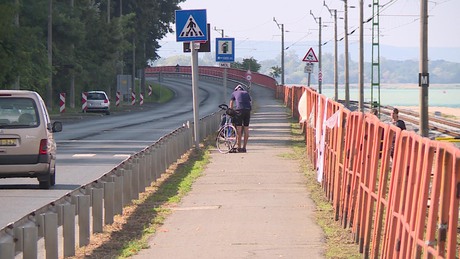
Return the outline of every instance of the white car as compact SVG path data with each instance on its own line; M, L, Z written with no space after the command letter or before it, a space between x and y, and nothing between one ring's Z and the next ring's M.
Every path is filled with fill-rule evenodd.
M107 115L111 114L110 113L110 101L107 95L104 91L88 91L87 94L87 105L86 110L82 111L85 112L103 112Z
M32 91L22 90L0 90L0 178L17 178L22 177L37 178L39 182L39 187L43 189L48 189L55 184L55 179L56 143L52 133L62 131L62 122L56 122L52 123L50 119L44 102L38 93Z

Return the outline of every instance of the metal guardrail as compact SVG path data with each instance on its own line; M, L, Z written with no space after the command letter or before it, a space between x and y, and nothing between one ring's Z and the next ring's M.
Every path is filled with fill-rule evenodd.
M168 167L194 146L193 126L187 123L167 134L154 143L139 152L132 155L98 179L73 191L54 201L32 212L15 222L0 230L0 259L11 259L21 254L24 259L38 258L39 252L44 252L44 258L52 259L62 257L74 256L77 245L81 247L89 244L91 234L103 232L103 226L113 224L114 216L122 214L124 206L139 198L139 193L144 192L146 187L161 177ZM219 128L221 112L217 112L200 119L199 136L203 136L200 142L215 132ZM44 251L39 251L39 243L44 245Z

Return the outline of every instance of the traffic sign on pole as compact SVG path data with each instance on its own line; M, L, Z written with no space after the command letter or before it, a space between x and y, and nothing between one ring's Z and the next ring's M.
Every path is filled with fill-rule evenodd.
M207 41L207 30L206 9L201 9L199 10L175 10L176 17L175 21L176 25L176 41L181 42L203 41Z
M314 54L313 48L310 48L306 55L305 56L302 61L309 62L318 62L318 60L315 53Z
M233 38L216 38L216 62L234 62L235 56L235 39Z

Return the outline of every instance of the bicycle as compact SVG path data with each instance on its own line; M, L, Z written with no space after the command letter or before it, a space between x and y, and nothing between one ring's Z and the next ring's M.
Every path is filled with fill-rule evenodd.
M220 153L228 153L234 150L237 140L237 131L235 127L232 122L233 117L236 115L234 110L230 108L225 104L218 105L222 111L226 111L222 115L221 126L217 132L216 141L216 146Z

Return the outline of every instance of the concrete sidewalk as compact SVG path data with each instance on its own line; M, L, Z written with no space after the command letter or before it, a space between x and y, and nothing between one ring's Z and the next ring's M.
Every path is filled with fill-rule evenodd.
M282 103L273 99L273 92L255 86L251 94L256 105L251 121L250 139L247 148L247 153L221 154L216 150L212 151L210 163L202 175L194 184L192 189L149 242L150 248L142 251L132 258L285 258L324 258L324 239L322 230L314 221L314 204L309 198L305 184L305 177L300 171L299 163L284 156L292 152L289 143L292 136L287 111Z

